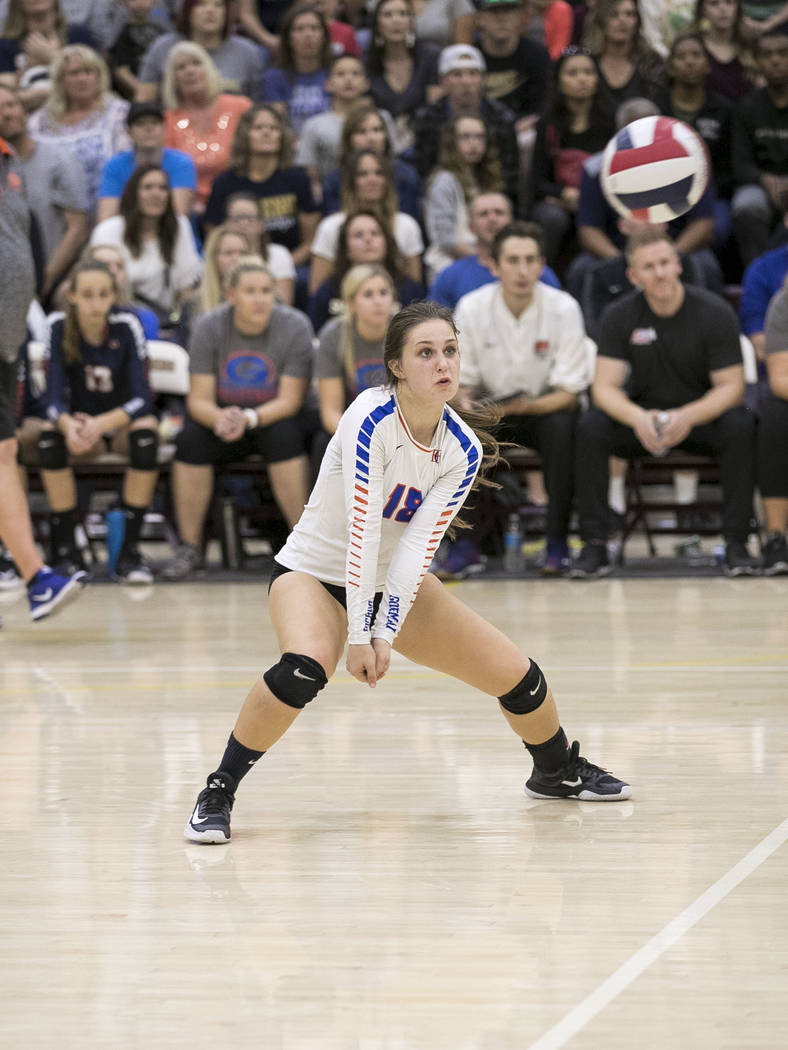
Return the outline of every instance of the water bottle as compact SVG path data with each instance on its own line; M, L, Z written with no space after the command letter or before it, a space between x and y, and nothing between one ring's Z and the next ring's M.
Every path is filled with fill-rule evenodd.
M114 573L117 561L125 536L125 527L126 519L124 510L118 506L107 511L105 518L106 524L106 544L108 560L108 574Z
M520 574L524 568L523 544L524 538L519 513L514 512L509 515L506 531L504 535L504 552L503 561L504 571L508 574Z

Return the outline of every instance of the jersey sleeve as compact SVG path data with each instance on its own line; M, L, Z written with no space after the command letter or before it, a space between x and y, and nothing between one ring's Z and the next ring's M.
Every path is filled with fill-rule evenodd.
M146 343L141 324L137 318L130 314L124 314L122 318L127 330L128 347L126 360L127 370L127 388L129 396L122 407L132 419L140 418L153 412L152 396L148 380L148 360Z
M394 417L394 396L387 402L370 409L369 402L361 400L354 403L339 423L347 532L347 549L345 570L348 624L348 640L350 644L370 644L372 637L373 609L382 524L384 470L385 466L385 425Z
M443 536L462 506L470 490L481 463L481 454L477 443L472 441L466 433L456 428L461 442L446 471L431 489L405 529L390 564L382 599L372 630L372 636L393 643L411 607Z

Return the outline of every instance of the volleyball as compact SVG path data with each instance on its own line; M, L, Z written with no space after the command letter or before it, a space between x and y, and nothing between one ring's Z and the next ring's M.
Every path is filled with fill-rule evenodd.
M696 131L684 122L664 116L648 116L632 122L619 131L608 143L604 151L600 180L605 198L620 215L651 223L668 222L685 213L699 201L708 183L710 164L705 144Z

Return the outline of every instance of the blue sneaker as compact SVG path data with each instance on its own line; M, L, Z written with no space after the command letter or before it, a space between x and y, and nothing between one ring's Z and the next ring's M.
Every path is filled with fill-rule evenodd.
M478 549L470 539L464 539L452 543L445 558L436 570L434 575L443 580L460 580L483 572L485 567L485 560Z
M66 604L75 598L84 587L86 582L86 571L78 570L68 577L60 576L47 566L43 566L28 585L28 594L31 619L35 621L42 619L59 610Z
M546 547L546 551L542 568L542 575L547 576L554 576L561 575L569 569L570 563L568 545L566 540L547 540Z

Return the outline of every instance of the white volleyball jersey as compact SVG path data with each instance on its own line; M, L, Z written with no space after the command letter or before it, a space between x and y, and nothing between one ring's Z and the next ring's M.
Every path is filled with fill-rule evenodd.
M324 582L346 587L350 644L365 644L376 636L392 643L403 623L445 531L462 506L481 464L482 448L473 430L447 405L428 448L412 437L392 390L378 386L362 392L346 410L324 456L319 475L304 512L276 559L288 568L309 573ZM373 624L373 600L376 590L384 593Z

